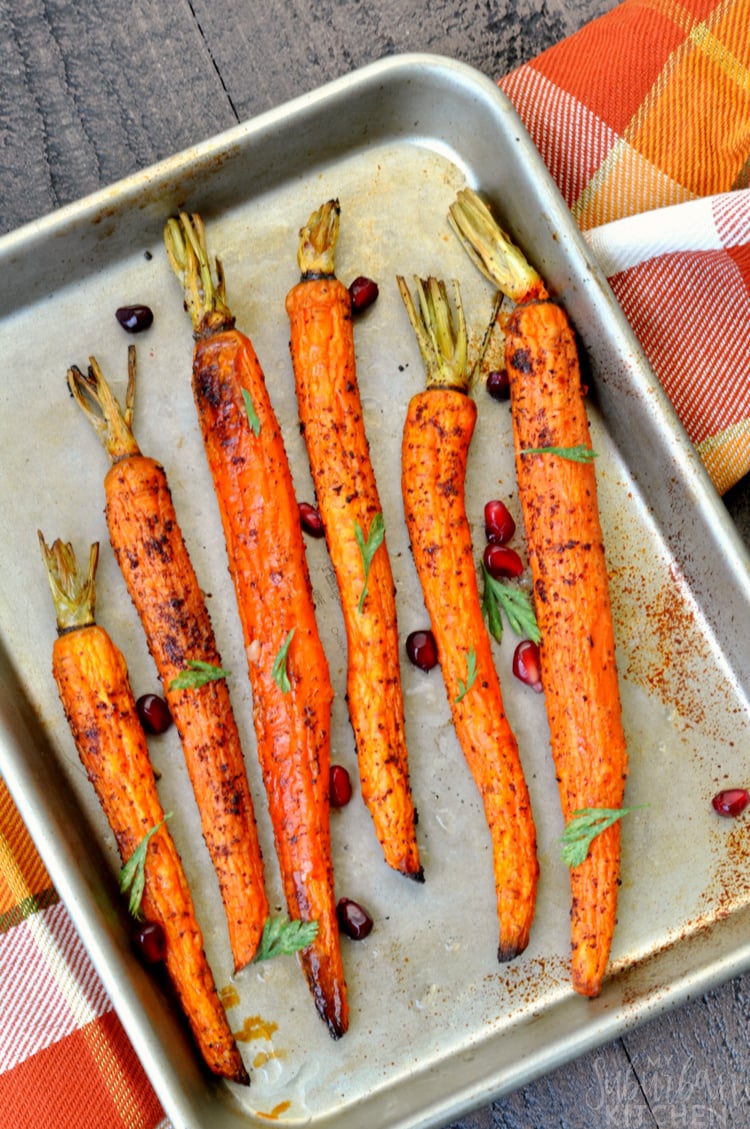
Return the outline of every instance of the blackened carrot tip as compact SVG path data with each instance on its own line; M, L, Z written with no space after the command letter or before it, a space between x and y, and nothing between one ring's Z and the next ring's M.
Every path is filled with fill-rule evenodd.
M239 1067L232 1076L231 1080L237 1084L245 1086L250 1086L250 1075L244 1067Z
M400 873L406 877L417 883L424 884L425 880L424 870L421 865L416 871L401 870Z
M501 943L498 948L498 960L500 964L510 962L523 953L527 945L527 941L525 941L513 944L509 943Z
M348 1022L342 1024L342 1023L334 1018L327 1016L323 1016L330 1035L333 1040L337 1041L345 1034L348 1029Z

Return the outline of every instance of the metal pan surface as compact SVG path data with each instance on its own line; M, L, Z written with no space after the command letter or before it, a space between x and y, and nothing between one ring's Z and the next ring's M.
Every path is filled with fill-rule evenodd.
M237 1129L276 1123L334 1129L355 1124L415 1129L439 1126L750 965L746 852L739 829L710 811L716 788L743 778L748 753L749 573L746 552L513 108L490 80L449 59L412 54L384 60L2 238L0 242L0 346L5 368L0 390L0 491L0 764L6 781L174 1126ZM315 207L335 195L343 208L337 274L347 283L360 273L378 279L381 298L356 324L360 386L394 567L401 636L427 623L402 520L399 480L400 435L408 401L423 385L423 367L395 285L395 274L460 278L474 345L489 318L493 295L446 227L446 208L464 182L483 192L567 308L581 337L591 391L589 406L615 612L624 709L631 761L628 803L645 806L623 822L623 886L610 975L597 1001L575 997L568 980L568 875L559 855L560 817L542 698L511 678L511 631L495 651L508 711L519 740L538 826L541 879L537 914L528 951L506 967L496 963L496 924L489 844L476 793L454 737L439 669L426 675L403 663L411 768L426 879L422 888L386 870L360 797L332 817L337 891L367 905L376 926L365 942L344 942L352 1015L350 1033L334 1044L319 1020L293 957L255 966L233 977L220 905L174 734L150 742L164 801L194 889L208 953L253 1079L247 1092L205 1077L174 1007L133 956L116 883L117 853L67 732L49 669L54 617L35 538L37 529L86 549L92 540L102 542L97 613L127 657L136 694L156 689L156 674L107 542L101 487L107 460L65 388L66 369L94 354L119 392L125 387L127 338L113 316L117 306L143 301L154 309L154 326L140 337L136 427L142 449L164 462L195 567L206 591L241 729L275 908L283 905L250 720L250 695L221 534L190 393L191 330L161 242L164 220L179 207L203 213L213 253L221 256L237 324L253 337L283 429L300 499L313 496L294 400L284 296L297 279L296 233ZM503 496L518 519L508 409L478 391L479 420L468 471L468 508L480 549L484 501ZM333 757L357 773L344 699L345 646L333 577L323 542L309 542L308 557L335 690Z

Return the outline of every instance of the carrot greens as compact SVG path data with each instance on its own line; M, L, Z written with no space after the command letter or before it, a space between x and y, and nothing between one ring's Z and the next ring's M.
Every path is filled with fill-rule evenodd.
M284 916L268 917L265 924L258 950L254 958L255 963L274 958L281 955L289 955L307 947L314 941L318 933L319 926L317 921L305 922L298 920L290 920Z
M231 673L218 665L201 660L188 660L186 669L169 682L169 690L190 689L198 688L209 682L225 678Z
M120 871L119 886L122 893L130 891L129 904L129 911L134 918L141 918L141 906L145 885L145 865L149 843L152 838L173 814L169 812L144 836L140 843Z
M373 517L367 536L366 537L359 523L355 522L354 527L355 537L361 553L364 571L364 581L358 604L358 613L362 613L367 593L369 576L372 560L377 550L383 542L385 533L383 513L376 513Z

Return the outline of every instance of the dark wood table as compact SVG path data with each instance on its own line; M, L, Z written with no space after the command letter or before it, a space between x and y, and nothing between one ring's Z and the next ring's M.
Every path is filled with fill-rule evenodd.
M496 78L611 8L614 0L312 0L123 0L0 0L0 232L5 232L366 63L396 52L429 51L457 58ZM462 1120L453 1129L545 1129L554 1125L566 1129L706 1129L750 1125L749 973L629 1032L620 1038ZM750 544L750 483L745 479L725 500L746 541Z

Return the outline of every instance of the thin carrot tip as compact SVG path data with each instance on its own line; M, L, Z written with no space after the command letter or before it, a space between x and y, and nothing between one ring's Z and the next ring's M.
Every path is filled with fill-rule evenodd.
M508 963L521 955L527 946L527 942L525 940L521 942L501 942L498 947L497 956L499 963Z

